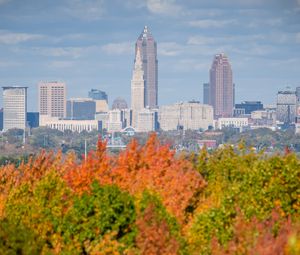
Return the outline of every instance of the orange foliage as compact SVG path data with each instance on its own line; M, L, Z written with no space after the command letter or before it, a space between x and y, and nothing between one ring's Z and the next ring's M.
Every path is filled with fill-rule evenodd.
M192 163L185 159L181 158L177 159L174 154L167 145L161 146L155 134L152 134L144 147L140 148L135 140L133 141L125 152L121 153L117 160L116 165L111 171L112 182L131 193L142 192L146 189L156 192L161 196L163 203L169 211L173 213L179 220L183 220L185 210L205 186L205 182L201 175L194 169Z
M97 151L89 154L86 160L79 165L74 164L69 167L64 176L64 178L70 187L77 193L81 193L89 190L92 182L96 179L103 185L108 184L114 184L121 188L130 192L131 194L140 193L147 189L157 192L161 197L166 208L181 220L183 220L185 210L191 201L196 202L195 197L205 187L205 182L199 173L193 167L192 163L185 159L181 158L175 158L174 151L171 151L167 145L161 146L155 134L152 134L145 146L141 148L134 139L130 144L125 151L120 154L117 159L110 158L106 152L106 143L99 139Z
M106 152L106 143L100 139L98 141L97 148L96 152L92 151L88 154L87 158L80 164L76 164L74 161L69 162L69 164L66 164L64 173L63 177L68 184L76 193L81 194L86 191L89 191L91 185L94 180L101 180L103 175L105 177L107 172L110 168L110 160Z

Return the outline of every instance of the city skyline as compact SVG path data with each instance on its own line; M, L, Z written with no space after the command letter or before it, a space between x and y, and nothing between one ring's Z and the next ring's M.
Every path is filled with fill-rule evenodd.
M28 98L37 98L37 84L42 80L55 80L64 81L69 87L67 98L87 96L88 90L92 88L99 89L107 92L111 104L116 97L121 96L130 102L130 83L134 53L134 45L137 33L146 25L150 27L158 44L159 74L159 106L180 101L198 100L202 101L202 84L209 81L209 72L212 56L224 51L229 57L234 71L234 81L236 85L236 102L248 100L259 100L267 104L276 102L276 92L288 85L295 88L300 85L299 73L300 59L300 2L295 0L281 1L248 1L234 0L213 2L190 0L183 2L171 0L123 1L116 0L108 2L101 0L74 1L64 0L58 4L50 1L37 2L28 0L24 1L2 0L0 4L0 82L2 86L28 86ZM37 110L37 103L30 99L28 111ZM0 98L0 108L4 105ZM119 9L114 8L117 3Z

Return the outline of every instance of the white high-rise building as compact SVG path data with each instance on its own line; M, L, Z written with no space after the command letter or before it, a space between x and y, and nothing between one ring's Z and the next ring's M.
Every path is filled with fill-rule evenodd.
M6 131L10 129L16 128L25 130L26 126L27 103L27 87L9 86L5 87L3 87L3 130Z
M132 122L133 127L137 127L137 120L138 112L143 109L144 109L145 97L145 88L144 73L142 65L141 53L139 48L137 48L136 55L136 59L133 72L131 83L131 105L133 121Z
M55 117L62 118L66 117L66 84L62 82L58 82L54 81L56 82L40 82L38 85L38 97L39 111L40 115L47 115L51 117Z

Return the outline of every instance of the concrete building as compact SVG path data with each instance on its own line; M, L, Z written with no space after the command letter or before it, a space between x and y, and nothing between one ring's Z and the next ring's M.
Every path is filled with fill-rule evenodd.
M216 129L223 129L224 127L239 128L241 131L241 129L249 126L248 118L218 118L218 120L216 122Z
M40 82L38 85L38 103L39 111L40 115L48 115L52 117L55 117L62 118L66 117L66 84L62 82L59 82L56 81L52 82Z
M203 103L206 104L210 104L210 84L208 83L204 83L203 86Z
M291 88L287 88L287 89L282 91L278 91L277 96L277 108L276 113L277 121L287 124L295 123L296 113L296 109L297 101L296 92L291 90L289 89Z
M3 130L6 131L10 129L16 128L25 130L27 118L26 119L27 107L27 87L11 86L6 86L8 87L3 87Z
M107 131L108 127L108 124L107 126L108 120L108 112L99 112L95 114L95 118L99 123L100 126L101 124L101 129L106 129Z
M139 48L137 48L136 57L133 73L131 83L131 105L133 121L132 122L134 128L138 127L137 126L137 120L138 112L144 109L145 101L145 85L144 76L143 65L141 57L141 53Z
M160 127L164 131L181 129L188 130L188 129L192 130L196 130L200 129L207 130L209 126L213 126L213 110L212 106L206 105L201 104L196 102L189 102L187 103L178 103L171 105L167 105L159 107L158 115L158 119Z
M222 53L215 55L210 71L210 104L213 105L215 118L224 117L230 117L233 115L234 97L233 93L234 93L232 73L231 65L230 64L228 58L225 54Z
M116 109L108 112L108 117L107 128L108 132L120 132L124 127L124 113L122 110Z
M99 121L95 120L71 120L61 119L57 117L52 117L45 115L40 115L40 126L44 126L50 128L59 130L63 132L66 130L70 130L73 132L77 132L79 133L83 131L92 132L90 131L96 130L100 131L101 129L101 125L99 125Z
M137 131L140 132L148 132L155 131L156 129L157 123L156 125L157 119L157 111L147 108L144 109L138 112Z
M91 120L95 119L96 107L96 103L93 99L87 98L72 98L67 101L67 119L78 120Z
M137 53L138 49L141 53L142 57L142 66L144 73L145 86L144 95L145 93L144 100L144 107L157 108L158 104L158 71L157 48L157 44L149 30L147 26L145 26L143 31L140 36L139 36L135 45L135 56L138 57L140 56ZM135 63L137 60L135 58Z

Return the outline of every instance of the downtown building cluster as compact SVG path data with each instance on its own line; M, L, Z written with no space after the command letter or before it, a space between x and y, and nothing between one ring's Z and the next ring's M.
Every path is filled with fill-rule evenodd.
M239 104L235 104L235 85L233 81L233 72L227 55L221 53L214 56L209 73L209 82L203 84L203 103L196 101L173 103L175 104L158 106L158 72L157 43L146 25L135 43L135 55L131 81L131 98L130 105L123 99L119 97L114 100L110 109L107 95L104 91L97 89L91 89L84 98L73 98L67 99L67 85L63 82L54 81L39 82L38 87L38 113L27 113L27 87L3 87L3 112L0 112L0 119L3 118L3 125L0 129L6 131L13 128L25 129L29 127L44 126L62 131L69 130L77 132L107 129L108 132L147 132L159 130L167 131L176 130L195 130L220 129L227 127L242 129L265 127L275 129L279 126L294 125L300 130L300 113L299 109L300 95L300 87L294 91L290 90L279 91L277 95L277 106L265 106L259 101L245 101Z

